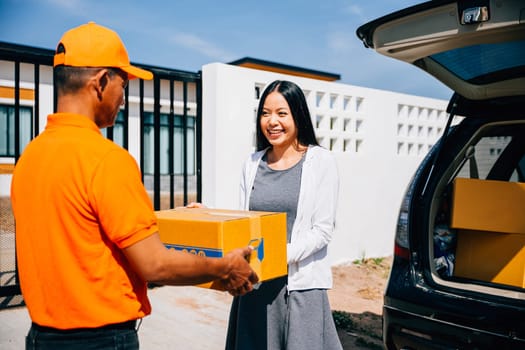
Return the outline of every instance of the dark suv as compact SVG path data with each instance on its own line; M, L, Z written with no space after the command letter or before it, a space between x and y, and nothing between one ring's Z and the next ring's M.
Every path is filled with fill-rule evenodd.
M419 166L410 183L400 209L394 248L394 259L384 297L383 320L383 338L386 349L525 349L525 0L437 0L420 4L382 17L365 24L357 29L357 35L365 45L381 54L415 65L438 79L454 91L447 109L449 116L443 135Z

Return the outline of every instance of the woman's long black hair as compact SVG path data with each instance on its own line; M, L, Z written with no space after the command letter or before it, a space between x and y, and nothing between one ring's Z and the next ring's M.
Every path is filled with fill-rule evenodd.
M261 128L260 121L263 111L265 101L268 95L273 92L279 92L286 100L289 106L296 127L298 131L297 138L299 144L307 146L310 145L319 145L316 137L306 99L303 92L299 86L292 82L281 80L277 80L268 85L261 96L258 107L257 114L256 136L257 150L263 150L271 145L264 135Z

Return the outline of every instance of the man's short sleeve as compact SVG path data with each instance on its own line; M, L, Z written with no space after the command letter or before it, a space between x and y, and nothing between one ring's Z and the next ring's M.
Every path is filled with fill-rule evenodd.
M99 219L101 227L108 238L121 248L127 247L149 236L157 231L156 217L152 207L152 203L141 180L141 173L134 158L124 149L115 149L108 153L101 161L95 172L92 180L91 203Z

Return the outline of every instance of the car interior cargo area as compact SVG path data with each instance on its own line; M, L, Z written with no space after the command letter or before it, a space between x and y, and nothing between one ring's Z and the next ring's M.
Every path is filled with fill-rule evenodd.
M444 280L467 284L477 284L484 286L521 291L525 288L525 216L523 212L525 205L525 143L520 135L524 128L524 124L519 122L488 126L474 138L471 143L464 148L463 162L451 165L454 175L445 187L441 196L440 208L437 213L432 234L433 241L434 267L438 275Z

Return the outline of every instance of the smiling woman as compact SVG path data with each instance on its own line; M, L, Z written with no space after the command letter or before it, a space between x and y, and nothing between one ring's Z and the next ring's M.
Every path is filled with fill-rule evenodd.
M285 170L296 164L304 155L307 149L306 145L297 142L298 132L294 119L287 102L282 94L274 91L267 96L260 119L260 128L266 139L271 145L271 150L268 151L267 158L268 165L275 170ZM284 156L285 152L288 155Z
M237 349L282 349L295 350L311 348L315 349L336 350L342 349L332 316L327 292L332 286L332 274L327 252L334 230L339 181L335 159L330 152L318 145L304 94L295 83L277 80L268 85L261 96L257 113L257 151L246 160L241 181L241 209L260 211L285 212L287 216L287 253L288 275L265 282L252 292L234 299L231 308L226 348L230 350Z

